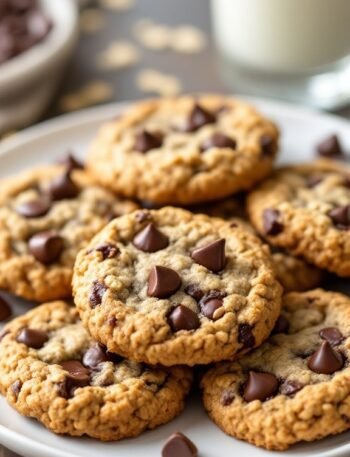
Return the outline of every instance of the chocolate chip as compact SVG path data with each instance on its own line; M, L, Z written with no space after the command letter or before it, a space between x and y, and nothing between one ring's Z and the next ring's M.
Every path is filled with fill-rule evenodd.
M334 224L338 229L342 230L346 230L350 229L350 205L346 205L344 206L340 206L335 208L328 212L328 215L332 220Z
M50 264L58 260L64 248L64 242L63 238L53 231L47 231L43 232L40 232L34 235L29 239L28 246L30 253L40 262L44 264Z
M106 353L106 348L97 342L96 345L93 346L88 349L83 356L83 365L93 370L97 369L100 363L108 361L109 359Z
M192 259L197 263L203 266L216 273L220 271L224 268L226 262L225 249L225 239L219 239L204 246L194 249L191 254Z
M238 331L238 342L242 344L244 348L250 348L254 347L256 342L255 339L254 335L252 331L252 326L248 324L239 324Z
M327 327L320 330L319 334L321 338L327 341L333 346L339 345L344 339L344 337L337 327Z
M263 212L263 225L264 231L266 235L276 235L283 231L283 225L280 221L280 215L281 217L280 211L274 209L268 208L270 209L265 209Z
M76 360L70 360L68 361L64 361L60 363L62 368L69 373L66 378L64 382L59 386L59 393L62 397L67 398L73 396L76 389L80 387L84 387L90 384L90 370L86 368L82 365L80 361Z
M41 196L34 200L33 200L19 204L15 209L18 214L24 217L29 218L34 218L44 216L50 210L51 204L50 200L46 196Z
M341 158L344 154L338 137L336 134L332 134L334 135L331 135L325 139L320 143L316 147L318 155L325 157L336 157Z
M284 333L288 333L289 327L289 321L282 315L280 316L279 316L275 324L274 328L272 332L273 334Z
M149 150L156 149L161 147L163 142L161 136L157 134L153 134L145 130L143 130L136 135L135 146L134 146L137 151L144 153L148 152Z
M190 113L185 126L184 127L184 131L188 132L192 132L197 130L205 125L217 122L216 121L216 116L203 108L199 104L195 104L191 112Z
M233 391L231 390L226 390L222 393L220 401L223 406L229 406L232 402L235 397L235 395Z
M19 380L17 380L11 384L11 389L16 398L19 394L21 390L22 386L22 382Z
M69 170L62 175L59 176L52 180L49 186L48 191L52 199L55 200L71 199L77 197L80 191L79 187L75 184L71 178L71 174Z
M254 400L258 400L262 401L266 400L275 394L279 386L279 383L277 379L273 374L262 372L250 371L248 376L248 380L244 388L243 397L245 401L249 402Z
M177 305L171 312L168 317L169 323L171 327L174 332L181 330L192 330L197 328L201 325L197 314L190 309L182 305Z
M69 152L62 158L57 161L57 163L58 163L65 166L67 170L71 171L74 169L82 169L85 167L84 166L79 160L75 158L73 154Z
M211 148L227 148L236 149L237 144L236 141L225 135L220 133L216 133L202 142L200 147L202 151L205 151Z
M162 457L197 457L198 453L197 449L193 442L186 437L186 436L178 432L171 435L168 439L163 447L162 452Z
M291 396L293 395L299 391L304 387L304 384L297 382L299 381L294 381L290 380L292 381L286 381L282 384L280 388L280 392L282 395Z
M318 175L310 175L306 180L306 186L309 188L313 188L319 184L319 183L323 181L323 177Z
M147 295L152 297L156 297L161 299L170 297L173 294L181 287L181 279L177 272L169 268L157 265L152 268L148 277L148 282Z
M267 156L271 156L275 154L276 150L276 144L274 140L270 135L266 134L265 134L260 137L260 145L262 149L263 154Z
M107 289L105 285L100 282L96 280L94 280L90 292L89 296L89 300L91 308L94 308L102 303L102 300L105 293Z
M162 232L157 229L153 223L150 223L143 229L134 237L133 242L134 246L140 250L146 252L155 252L165 248L168 246L169 242L168 238Z
M116 317L114 316L110 316L112 317L109 317L107 321L108 325L111 325L109 326L114 327L116 325L117 321Z
M148 221L152 220L152 216L150 212L148 211L137 211L135 214L135 219L139 222L143 222L148 220Z
M323 341L317 350L313 353L308 362L309 369L317 373L326 374L332 374L341 369L344 365L344 361L342 355L338 352L334 350L331 346L328 341Z
M21 330L16 339L17 343L22 343L29 347L36 349L41 349L48 340L48 336L46 332L44 331L33 329L26 327Z
M6 300L1 297L0 298L0 322L2 322L6 320L12 316L12 310L10 306Z
M110 259L116 257L120 252L119 248L117 246L110 244L103 244L105 245L98 246L95 250L102 253L103 260Z
M186 294L187 294L192 297L192 298L198 302L204 295L204 293L197 285L193 284L190 284L186 286L184 290Z
M216 310L223 306L223 299L225 294L220 291L216 290L212 290L204 295L201 299L199 303L202 314L208 318L214 320L214 314Z

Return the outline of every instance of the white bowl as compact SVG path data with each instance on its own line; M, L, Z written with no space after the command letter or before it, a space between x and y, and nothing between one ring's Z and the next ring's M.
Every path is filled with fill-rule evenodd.
M60 77L77 41L79 31L78 18L78 8L75 0L40 0L41 7L53 23L53 27L48 35L44 40L27 51L4 63L0 67L0 131L31 122L42 113L50 99L56 87ZM12 114L16 115L17 119L12 120ZM19 107L24 107L22 114Z

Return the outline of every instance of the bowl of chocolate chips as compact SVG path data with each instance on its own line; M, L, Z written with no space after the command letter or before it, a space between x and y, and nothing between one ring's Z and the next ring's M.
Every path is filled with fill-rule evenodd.
M63 72L64 67L74 48L78 37L78 14L76 2L69 0L0 0L0 110L7 105L14 106L14 100L21 101L32 94L37 93L38 103L50 97L39 96L44 90L48 94L53 92Z

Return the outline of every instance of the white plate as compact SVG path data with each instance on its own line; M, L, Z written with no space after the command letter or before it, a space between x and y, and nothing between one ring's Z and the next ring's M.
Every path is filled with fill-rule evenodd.
M183 414L172 422L153 431L147 432L137 438L114 443L103 443L87 438L73 438L57 436L48 431L34 420L23 418L9 407L4 399L0 398L0 442L9 448L27 457L153 457L160 456L162 445L168 436L175 431L181 431L187 434L198 446L201 457L225 457L229 456L264 457L280 454L265 451L228 437L212 424L203 411L199 397L190 399ZM30 129L3 142L0 146L0 175L4 176L41 162L52 162L70 148L83 156L87 146L101 122L113 118L121 112L123 106L119 104L97 108L59 118ZM251 99L259 108L278 123L283 132L281 163L310 160L314 155L314 146L321 139L334 132L339 134L346 148L350 151L350 123L334 116L323 115L286 105L259 100ZM296 445L288 451L281 454L291 457L344 457L350 455L350 432L313 443ZM16 309L17 313L25 311L29 305L17 299ZM337 287L345 289L340 282Z

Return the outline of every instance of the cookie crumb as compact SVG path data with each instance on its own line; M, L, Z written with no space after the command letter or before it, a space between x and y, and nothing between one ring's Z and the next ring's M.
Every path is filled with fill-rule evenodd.
M105 16L102 11L96 8L89 8L82 11L80 17L80 28L82 32L88 34L92 34L96 33L101 30L102 30L105 24Z
M62 111L72 111L81 109L100 103L110 100L113 94L113 90L112 85L104 81L95 80L88 83L79 90L75 92L68 93L61 98L59 103Z
M163 96L171 96L178 95L182 90L182 86L180 80L176 76L168 74L162 73L159 71L151 69L146 69L139 72L137 76L136 83L140 91L147 93L154 93Z
M108 9L116 10L120 11L124 11L132 9L134 6L134 0L99 0L99 3L103 8Z
M100 53L97 57L97 66L102 69L106 70L113 69L120 69L129 67L135 65L140 59L140 55L139 51L136 46L129 42L125 41L116 41L110 43L105 50Z

